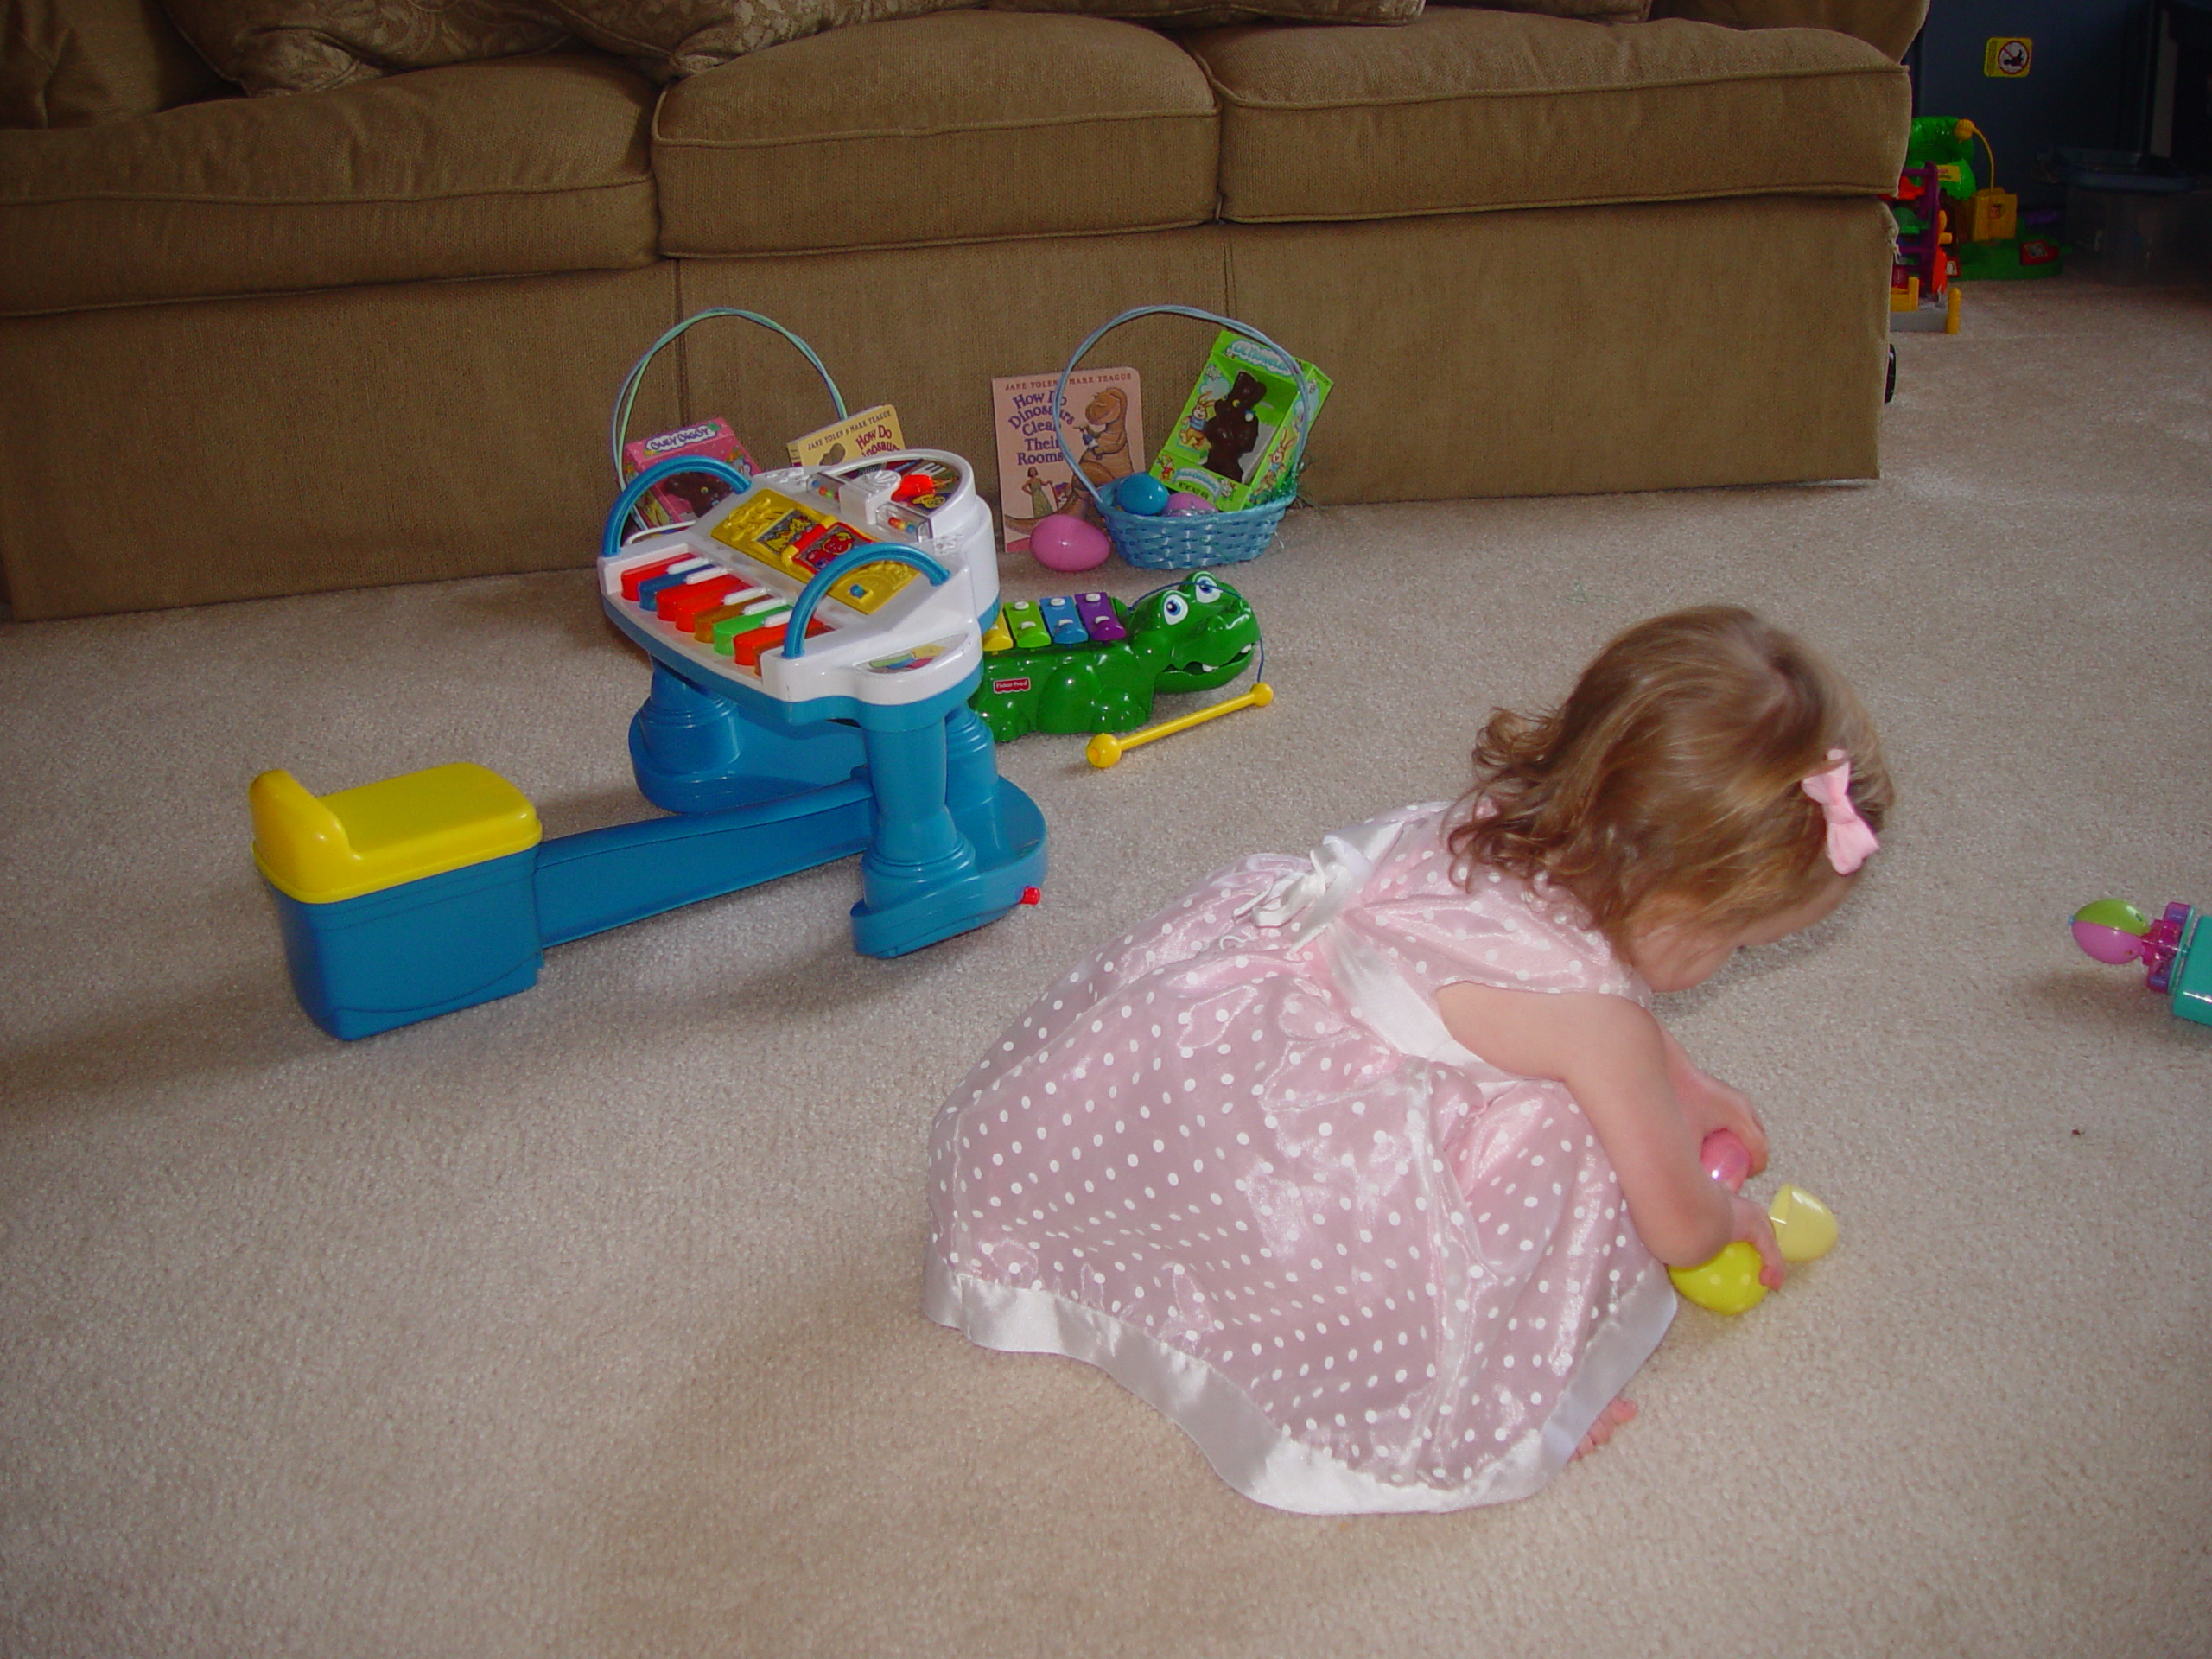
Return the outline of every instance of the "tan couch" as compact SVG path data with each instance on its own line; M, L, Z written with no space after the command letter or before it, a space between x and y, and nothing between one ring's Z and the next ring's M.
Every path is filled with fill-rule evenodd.
M1173 300L1243 317L1329 371L1337 386L1311 450L1306 493L1325 503L1872 476L1876 469L1891 225L1877 198L1901 164L1910 89L1897 64L1926 0L1660 0L1677 16L1620 25L1435 4L1402 28L1255 24L1173 34L1096 16L964 10L830 30L658 88L619 59L581 49L424 69L308 94L241 98L218 86L148 0L14 0L0 108L0 556L16 615L31 619L587 563L612 485L605 420L623 369L672 321L709 305L765 311L814 344L854 404L894 402L912 437L989 461L988 378L1055 368L1089 329L1130 304ZM825 391L796 353L765 331L721 323L692 331L647 381L634 431L726 413L760 454L830 417ZM1180 397L1206 342L1198 324L1154 318L1116 334L1091 360L1135 362L1160 404Z

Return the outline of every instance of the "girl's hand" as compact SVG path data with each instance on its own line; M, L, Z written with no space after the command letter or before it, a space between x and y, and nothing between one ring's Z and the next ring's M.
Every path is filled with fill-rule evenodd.
M1768 1213L1758 1205L1738 1195L1732 1195L1732 1217L1734 1228L1731 1242L1749 1242L1759 1253L1762 1262L1759 1281L1770 1290L1780 1288L1787 1268Z
M1736 1135L1749 1153L1751 1175L1759 1174L1768 1164L1770 1147L1764 1127L1747 1096L1704 1072L1693 1063L1678 1042L1661 1027L1667 1075L1698 1142L1715 1130L1725 1128Z
M1700 1073L1706 1088L1695 1096L1684 1100L1685 1109L1700 1141L1716 1129L1727 1129L1736 1135L1749 1154L1751 1175L1764 1171L1769 1160L1769 1141L1764 1125L1747 1096L1730 1086Z

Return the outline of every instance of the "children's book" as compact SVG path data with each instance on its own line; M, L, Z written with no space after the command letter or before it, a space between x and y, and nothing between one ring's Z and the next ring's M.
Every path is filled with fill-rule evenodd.
M1218 336L1179 418L1150 469L1172 490L1197 494L1224 512L1268 503L1287 489L1313 419L1334 383L1312 365L1296 359L1296 378L1285 371L1277 353L1226 328ZM1309 395L1301 404L1300 382Z
M1073 512L1094 523L1101 522L1095 504L1063 454L1049 406L1060 376L1057 372L992 379L1001 498L1000 515L1007 553L1027 551L1029 534L1038 520L1053 512ZM1144 453L1140 377L1133 367L1078 369L1071 374L1059 417L1080 471L1102 490L1141 467Z
M906 447L897 413L893 406L885 404L861 410L830 425L791 441L787 447L791 465L798 467L832 467L855 458L900 450Z

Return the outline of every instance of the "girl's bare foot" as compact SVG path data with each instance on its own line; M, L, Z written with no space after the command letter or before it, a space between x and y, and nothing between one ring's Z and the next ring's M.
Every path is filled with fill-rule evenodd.
M1624 1397L1615 1399L1605 1407L1580 1443L1569 1462L1578 1460L1607 1442L1617 1431L1637 1415L1637 1408L1634 1402Z

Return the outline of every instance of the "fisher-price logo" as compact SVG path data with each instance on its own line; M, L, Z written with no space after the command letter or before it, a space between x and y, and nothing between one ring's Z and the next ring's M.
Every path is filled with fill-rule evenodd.
M991 691L996 695L1006 695L1027 691L1032 688L1033 681L1029 677L994 680L991 683Z

